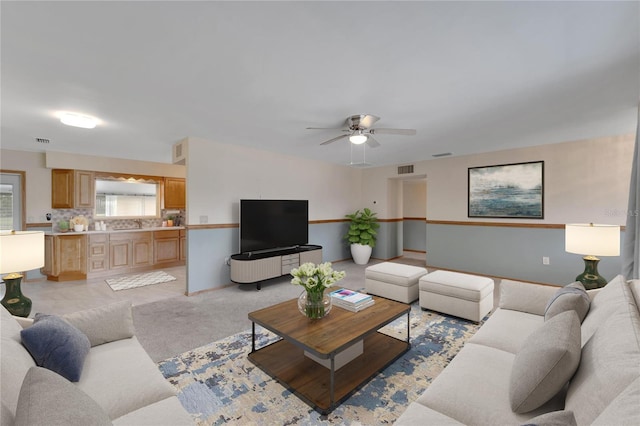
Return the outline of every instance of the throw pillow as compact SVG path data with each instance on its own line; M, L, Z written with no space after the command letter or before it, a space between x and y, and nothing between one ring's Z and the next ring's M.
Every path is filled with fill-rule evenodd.
M31 367L26 374L20 391L17 405L14 426L37 426L100 425L112 425L110 418L99 405L78 387L74 385L59 375L39 367Z
M36 313L33 325L20 332L22 343L29 352L38 366L44 367L57 373L69 380L75 382L79 381L86 357L90 349L89 339L79 330L58 316Z
M131 302L129 301L110 303L108 306L85 310L64 315L63 318L81 331L88 337L92 347L102 344L127 338L133 337L135 333L133 324Z
M588 313L590 306L590 298L581 282L575 282L559 289L551 298L548 302L545 309L545 321L564 311L570 310L574 310L578 315L580 322L582 322Z
M581 337L580 322L575 311L570 310L561 313L552 318L530 334L525 340L515 357L512 367L510 382L509 394L511 409L516 413L525 413L538 408L558 393L575 372L580 362L581 350Z
M560 411L555 411L543 414L535 417L527 421L527 423L521 426L578 426L574 416L573 411L567 410L562 410Z

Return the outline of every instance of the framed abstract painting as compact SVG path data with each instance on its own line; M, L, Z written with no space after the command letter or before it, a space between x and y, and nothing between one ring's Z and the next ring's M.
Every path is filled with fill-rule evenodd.
M513 218L544 219L544 161L539 161L532 162L468 168L468 217L489 218Z

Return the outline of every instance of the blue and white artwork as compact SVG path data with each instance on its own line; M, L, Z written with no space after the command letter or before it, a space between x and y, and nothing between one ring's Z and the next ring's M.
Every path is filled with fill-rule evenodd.
M468 217L519 218L528 218L543 219L543 161L534 162L469 168L468 175Z

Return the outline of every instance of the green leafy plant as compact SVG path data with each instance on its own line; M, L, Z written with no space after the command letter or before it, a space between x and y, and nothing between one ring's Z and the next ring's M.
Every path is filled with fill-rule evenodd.
M351 244L360 244L375 247L377 231L379 227L378 220L375 212L373 212L368 208L364 208L363 211L358 210L354 213L344 216L351 221L348 232L345 236L345 239Z
M69 230L69 222L65 220L62 220L58 222L58 227L61 232L65 232Z

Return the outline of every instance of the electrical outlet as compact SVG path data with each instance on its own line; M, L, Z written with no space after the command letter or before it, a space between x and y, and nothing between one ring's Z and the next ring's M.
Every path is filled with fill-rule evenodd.
M229 266L230 264L230 257L226 257L224 263L225 261L225 265Z
M544 265L550 265L550 258L545 256L542 259L543 266Z

